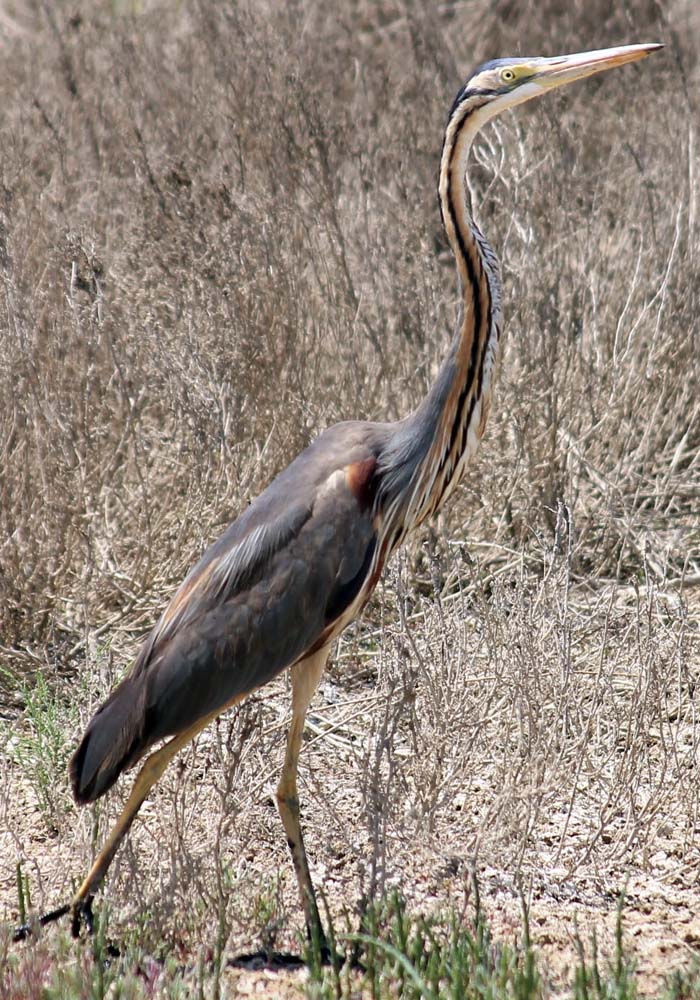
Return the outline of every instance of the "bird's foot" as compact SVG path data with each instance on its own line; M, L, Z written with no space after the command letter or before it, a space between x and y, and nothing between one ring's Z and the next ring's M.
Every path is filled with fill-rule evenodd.
M71 907L71 932L73 938L79 938L81 933L81 929L83 922L89 935L92 935L94 931L94 917L92 907L94 897L91 894L82 899L74 902Z
M43 926L56 921L67 914L70 910L70 905L67 904L63 906L42 915L36 920L25 923L16 929L13 935L13 942L20 942L32 936L37 926Z
M83 924L91 937L95 930L95 920L92 908L93 896L89 895L83 899L62 906L16 928L12 939L14 943L26 940L32 936L38 927L43 927L69 914L71 915L71 931L73 938L79 938ZM104 945L109 958L118 957L122 952L111 942L105 941Z
M94 895L88 895L81 899L74 901L71 907L71 913L72 917L71 930L74 939L80 938L83 925L89 937L96 937L94 945L96 952L102 955L106 963L122 955L122 949L111 940L106 938L106 921L104 913L96 918L93 909Z

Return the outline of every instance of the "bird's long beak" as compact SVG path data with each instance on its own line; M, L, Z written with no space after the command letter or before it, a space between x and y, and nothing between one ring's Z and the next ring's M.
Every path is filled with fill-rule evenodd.
M547 89L552 88L643 58L664 46L659 43L642 43L580 53L538 60L536 71L532 81Z

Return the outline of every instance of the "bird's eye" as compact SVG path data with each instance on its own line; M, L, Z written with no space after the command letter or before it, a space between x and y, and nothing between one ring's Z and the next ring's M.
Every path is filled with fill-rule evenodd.
M510 69L503 69L501 72L501 77L503 81L509 83L515 81L515 74L514 70Z

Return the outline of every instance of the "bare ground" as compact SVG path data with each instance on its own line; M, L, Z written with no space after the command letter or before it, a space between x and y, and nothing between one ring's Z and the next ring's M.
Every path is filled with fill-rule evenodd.
M302 804L314 875L340 928L356 928L361 894L396 887L426 913L454 906L469 916L473 908L472 871L476 871L486 912L506 941L521 935L521 896L529 901L533 942L545 958L554 987L570 982L577 956L576 931L587 944L595 928L601 954L613 955L616 904L623 889L625 941L637 959L640 996L655 996L669 970L686 964L700 946L697 832L696 727L683 679L698 666L698 618L660 594L623 595L607 588L592 599L567 591L561 576L527 596L516 587L507 597L510 613L474 614L461 595L438 604L426 598L404 623L385 624L377 635L365 626L346 641L312 712L304 755ZM116 938L135 925L184 956L212 947L223 906L231 955L257 949L265 939L279 950L298 951L300 924L295 885L273 799L282 750L288 692L280 681L234 718L223 720L197 742L149 801L110 876L104 895ZM0 885L8 919L17 920L15 860L22 859L39 910L63 901L90 858L93 823L89 812L76 814L64 789L55 813L61 816L53 833L27 779L14 770L5 804ZM300 984L305 974L228 972L240 992L271 982ZM99 811L99 841L116 806L113 800ZM517 649L526 633L532 659L529 670ZM502 634L494 640L488 633L494 623ZM239 734L253 728L242 747Z

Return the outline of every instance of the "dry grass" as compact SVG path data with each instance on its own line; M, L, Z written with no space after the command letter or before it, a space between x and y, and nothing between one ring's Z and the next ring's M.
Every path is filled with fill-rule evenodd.
M173 589L204 546L318 430L341 418L402 416L426 392L455 318L456 281L434 200L441 123L457 85L475 63L494 55L562 52L659 37L668 47L651 61L591 80L496 124L478 145L472 177L480 218L504 262L508 340L491 428L458 499L394 564L362 623L347 630L313 710L303 765L303 805L314 874L335 914L395 885L425 908L461 901L476 865L485 903L509 933L523 888L532 900L534 933L559 983L572 953L572 920L610 928L618 889L627 884L628 927L639 942L640 989L653 995L659 974L700 946L697 687L700 663L700 224L698 139L700 19L695 3L544 1L422 5L403 2L252 4L192 3L7 3L0 18L0 279L0 684L4 693L0 801L0 893L8 921L17 920L16 865L20 861L38 909L61 902L86 866L125 790L80 815L70 802L63 765L83 723L121 673ZM287 705L284 678L205 734L150 799L104 890L118 931L185 955L259 945L294 946L299 917L286 847L271 795L281 760Z

